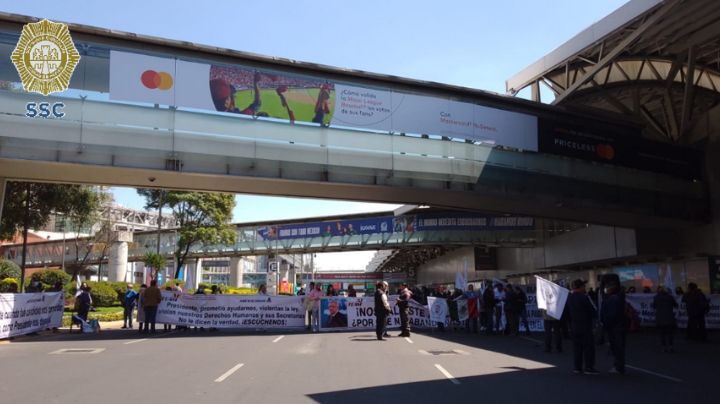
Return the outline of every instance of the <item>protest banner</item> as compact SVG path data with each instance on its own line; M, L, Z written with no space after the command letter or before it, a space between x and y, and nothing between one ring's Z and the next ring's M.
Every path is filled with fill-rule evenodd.
M321 331L356 330L374 330L376 318L374 308L374 297L361 297L357 298L347 297L323 297L320 304ZM430 328L431 326L428 308L411 299L409 306L409 320L411 328ZM395 329L401 326L396 294L388 297L388 302L393 310L387 320L387 329ZM346 318L346 323L342 322Z
M626 300L638 315L640 322L640 326L645 327L655 327L655 310L653 307L654 294L626 294ZM706 328L713 329L720 329L720 295L709 295L710 303L710 309L706 316ZM687 328L687 314L685 305L682 301L682 295L675 298L678 303L678 309L675 311L678 328Z
M179 294L167 291L162 291L163 298L157 312L157 323L202 327L225 328L276 329L302 329L305 325L305 310L299 296L232 295L201 295Z
M52 292L47 293L1 294L0 295L0 338L6 338L30 333L61 326L64 307L63 292Z

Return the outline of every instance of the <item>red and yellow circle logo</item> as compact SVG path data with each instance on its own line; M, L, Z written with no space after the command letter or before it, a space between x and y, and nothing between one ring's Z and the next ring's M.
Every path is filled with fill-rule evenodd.
M142 73L141 77L141 81L144 86L149 89L169 90L173 85L173 78L169 73L165 72L157 72L153 70L147 70Z

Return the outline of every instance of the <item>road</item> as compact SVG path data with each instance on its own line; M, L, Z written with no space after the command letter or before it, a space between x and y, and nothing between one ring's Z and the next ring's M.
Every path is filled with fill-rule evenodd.
M545 353L534 337L477 336L460 333L433 333L415 334L409 339L396 337L377 342L373 332L351 332L326 334L210 332L174 332L147 337L128 330L113 330L94 335L59 334L21 339L0 345L0 403L221 403L428 403L477 401L517 403L612 402L713 402L715 373L720 366L720 353L718 341L707 344L678 343L677 354L660 354L656 338L648 335L634 335L629 342L628 362L634 367L625 376L604 374L597 376L571 374L571 346L566 340L564 353ZM608 370L612 363L604 347L598 350L598 370ZM85 352L59 353L64 349L89 350Z

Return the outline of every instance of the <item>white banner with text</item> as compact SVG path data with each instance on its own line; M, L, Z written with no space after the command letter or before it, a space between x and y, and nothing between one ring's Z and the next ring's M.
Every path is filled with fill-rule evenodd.
M0 294L0 338L6 338L30 333L61 326L64 307L63 292L46 293Z

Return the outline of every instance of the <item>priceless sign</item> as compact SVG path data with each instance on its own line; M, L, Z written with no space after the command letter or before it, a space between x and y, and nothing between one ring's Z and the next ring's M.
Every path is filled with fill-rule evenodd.
M18 71L25 91L42 93L45 97L52 93L67 90L72 75L80 59L80 55L74 45L66 24L52 22L44 18L41 22L26 24L23 28L19 41L11 56L12 61Z
M0 338L6 338L61 326L64 307L63 292L53 292L50 293L0 294Z

